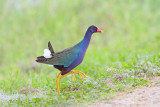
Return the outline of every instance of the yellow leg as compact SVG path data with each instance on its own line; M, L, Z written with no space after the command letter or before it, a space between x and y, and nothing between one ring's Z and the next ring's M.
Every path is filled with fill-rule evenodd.
M57 89L58 94L60 94L59 83L59 79L60 79L62 75L60 74L63 72L60 72L57 77L56 81Z
M80 74L79 75L82 80L84 74L85 77L87 77L83 72L76 70L73 71L71 71L66 74L62 75L61 74L62 72L59 73L56 80L57 90L58 94L60 94L59 83L59 79L63 78L63 77L72 73L74 80L76 80L74 73ZM83 75L82 76L82 74L83 74Z
M63 72L61 70L60 72L57 76L58 79L59 75Z
M63 78L65 76L70 74L71 73L73 72L68 72L67 74L63 75L60 74L63 72L60 72L57 77L56 82L57 89L57 93L60 94L59 83L59 79ZM75 76L73 78L77 79L75 77Z

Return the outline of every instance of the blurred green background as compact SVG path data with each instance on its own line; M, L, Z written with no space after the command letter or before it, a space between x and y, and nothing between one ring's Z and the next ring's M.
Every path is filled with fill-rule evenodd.
M160 63L160 54L159 50L160 44L160 13L159 0L120 0L122 1L114 0L94 0L90 1L82 0L1 0L0 3L0 89L10 94L17 93L24 87L28 87L28 86L40 89L43 88L45 92L45 87L51 93L56 95L56 88L55 83L56 77L59 71L42 64L38 64L34 62L37 56L43 55L43 49L47 48L48 41L51 42L56 52L72 46L82 40L87 29L90 25L94 25L103 30L104 34L94 34L82 64L76 68L84 72L95 81L102 78L104 79L114 76L108 72L107 68L126 69L132 70L139 61L144 61L147 66L149 65L147 61L159 67ZM75 83L68 83L66 77L62 82L61 90L70 87L74 84L80 87L84 82L77 84L82 80L79 80ZM66 92L62 93L65 97L62 102L68 101L70 94L75 92L68 92L66 98ZM77 95L82 91L86 92L83 86L78 90L79 92L73 96L78 99ZM88 98L91 94L84 94L82 102ZM98 97L88 101L91 101L101 97L101 95L97 95ZM54 100L45 104L53 104ZM46 100L50 98L50 95L46 97ZM61 94L58 98L62 99ZM104 87L103 83L100 87ZM92 86L91 90L95 88ZM116 74L121 72L117 71ZM68 80L73 82L72 79ZM160 72L158 69L156 72ZM73 102L76 102L74 98Z

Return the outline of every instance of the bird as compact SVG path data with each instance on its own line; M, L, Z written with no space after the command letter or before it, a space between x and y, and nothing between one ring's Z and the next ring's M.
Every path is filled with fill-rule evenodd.
M59 80L65 76L71 74L73 75L73 79L76 80L74 73L79 74L79 75L82 80L83 76L87 77L84 73L79 70L73 70L75 67L82 63L83 60L86 53L86 51L90 43L91 38L93 33L97 33L97 32L101 33L103 31L97 27L93 25L91 25L87 30L83 39L77 44L73 46L63 50L59 52L55 52L49 40L48 45L48 49L44 49L44 53L43 56L41 56L37 57L36 62L50 65L55 68L59 70L60 72L57 77L56 81L57 91L59 95L60 93L59 84Z

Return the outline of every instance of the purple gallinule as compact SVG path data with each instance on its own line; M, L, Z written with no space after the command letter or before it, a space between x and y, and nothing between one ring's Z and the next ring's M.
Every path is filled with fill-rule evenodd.
M59 52L54 52L54 51L50 42L48 42L48 46L49 50L47 49L44 50L44 55L42 56L37 57L36 61L40 63L42 63L46 64L51 65L61 71L60 72L59 74L58 74L56 82L58 94L60 94L59 85L59 79L60 79L69 74L73 74L74 81L75 80L76 80L74 73L75 73L79 74L80 78L83 78L83 74L86 78L87 77L83 72L76 70L71 70L80 64L83 60L84 57L89 44L91 39L92 34L98 32L102 32L101 30L96 27L97 26L91 25L86 32L84 39L77 44L72 47L71 47Z

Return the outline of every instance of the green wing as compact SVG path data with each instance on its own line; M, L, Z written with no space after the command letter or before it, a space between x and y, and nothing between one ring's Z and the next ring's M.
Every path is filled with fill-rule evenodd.
M71 47L59 52L55 53L54 53L53 57L42 63L44 63L54 65L64 65L64 67L68 67L71 63L72 64L73 61L78 57L80 49L81 49L81 44L80 43L76 45L72 47Z

